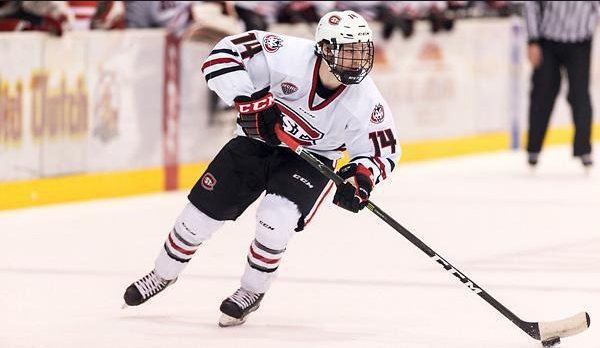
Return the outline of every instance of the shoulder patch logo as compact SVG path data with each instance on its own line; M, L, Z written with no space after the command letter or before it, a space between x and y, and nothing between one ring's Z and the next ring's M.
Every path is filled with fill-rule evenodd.
M340 23L341 19L340 17L336 15L332 15L328 20L328 22L332 25L338 25Z
M265 50L269 53L273 53L283 46L283 39L276 35L270 34L266 36L265 36L263 40L263 45Z
M281 84L281 86L282 92L286 95L288 95L294 93L298 91L298 87L297 86L293 84L288 82L285 82Z
M384 119L384 109L383 107L380 103L376 105L371 115L371 122L377 124L382 123Z
M205 173L201 179L201 186L205 189L209 191L212 191L217 182L215 178L212 174L207 172L208 173Z

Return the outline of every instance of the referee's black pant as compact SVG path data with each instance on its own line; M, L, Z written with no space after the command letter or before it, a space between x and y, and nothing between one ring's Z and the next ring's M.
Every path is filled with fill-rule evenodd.
M531 153L539 153L541 149L548 126L549 120L561 84L561 68L565 68L569 82L568 101L571 107L575 130L573 149L573 155L578 156L591 153L591 141L592 107L589 92L590 70L591 40L574 43L565 43L543 40L540 43L542 50L542 63L534 70L532 78L532 88L530 97L528 138L527 151Z

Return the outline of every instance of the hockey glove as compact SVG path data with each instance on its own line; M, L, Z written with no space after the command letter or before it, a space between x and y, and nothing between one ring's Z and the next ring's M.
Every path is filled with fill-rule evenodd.
M360 210L365 207L374 185L373 182L373 175L370 170L361 164L349 163L341 168L338 173L338 175L347 181L343 184L338 186L334 198L333 203L334 203L343 208L356 213Z
M250 96L239 96L234 99L236 109L240 113L237 122L241 127L244 133L249 137L264 140L268 145L276 146L281 143L275 133L275 125L281 121L282 117L281 113L277 105L274 101L273 95L269 91L268 87L254 93Z

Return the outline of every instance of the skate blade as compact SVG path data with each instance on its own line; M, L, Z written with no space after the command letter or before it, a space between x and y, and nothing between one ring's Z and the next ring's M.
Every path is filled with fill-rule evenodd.
M219 326L221 327L225 327L238 326L244 324L246 321L246 319L240 319L234 318L223 313L219 321Z
M532 176L536 176L537 174L537 165L530 165L528 166L529 168L529 175Z
M131 307L125 303L123 303L123 306L122 304L121 309L125 309Z
M591 176L591 166L585 166L584 169L584 175L587 179L588 178Z

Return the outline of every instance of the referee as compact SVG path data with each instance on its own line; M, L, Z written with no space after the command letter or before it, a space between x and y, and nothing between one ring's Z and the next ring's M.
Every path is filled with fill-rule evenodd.
M525 1L525 16L528 35L528 57L533 67L532 88L530 98L528 141L527 148L529 165L534 166L538 163L538 159L556 98L560 88L561 78L561 68L566 70L569 82L569 89L567 99L571 107L575 130L573 149L573 155L580 158L585 167L592 166L591 145L592 107L589 93L591 46L592 38L597 26L600 9L600 1Z

